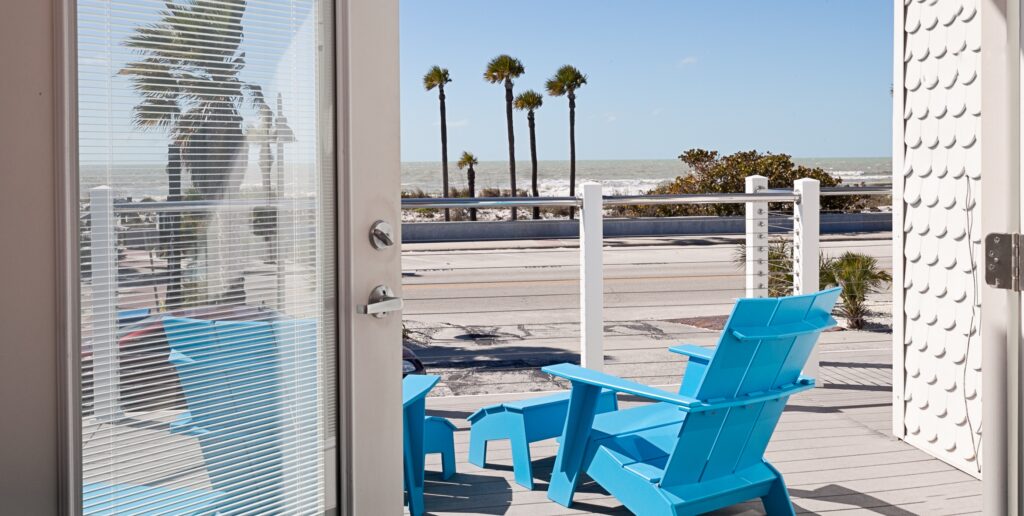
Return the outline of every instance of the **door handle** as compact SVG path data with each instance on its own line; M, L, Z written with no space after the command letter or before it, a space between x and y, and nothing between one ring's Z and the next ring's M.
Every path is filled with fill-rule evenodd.
M402 310L404 303L401 297L394 297L392 289L384 285L378 285L370 294L367 305L357 305L357 313L381 318L391 312Z

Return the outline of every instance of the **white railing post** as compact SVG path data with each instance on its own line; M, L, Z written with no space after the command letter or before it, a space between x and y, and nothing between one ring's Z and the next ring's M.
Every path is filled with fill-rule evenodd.
M768 202L746 202L745 207L745 252L746 262L745 267L746 289L745 293L747 298L762 298L768 296L769 267L768 260ZM756 175L745 178L745 193L757 193L768 188L768 179L763 176Z
M820 206L820 182L814 179L804 178L794 182L794 192L799 198L794 207L793 229L794 233L793 257L794 277L794 295L815 293L820 290L819 270ZM817 345L806 363L804 373L818 379L819 386L823 381L819 377L819 355Z
M117 342L116 298L118 277L116 239L116 221L113 208L113 190L105 185L90 189L90 247L91 283L90 287L91 331L91 345L93 364L93 409L95 417L101 420L111 421L122 417L119 405L119 352Z
M579 226L580 240L580 297L581 319L581 346L580 353L582 366L599 371L603 370L604 361L603 346L603 201L602 186L598 183L588 182L583 184L580 191L582 206Z

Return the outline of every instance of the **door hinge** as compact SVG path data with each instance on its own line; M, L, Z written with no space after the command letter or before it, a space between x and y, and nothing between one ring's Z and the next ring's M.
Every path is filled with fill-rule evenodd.
M985 279L987 284L996 288L1021 291L1020 270L1021 270L1020 253L1021 235L1017 234L997 233L987 234L985 241Z

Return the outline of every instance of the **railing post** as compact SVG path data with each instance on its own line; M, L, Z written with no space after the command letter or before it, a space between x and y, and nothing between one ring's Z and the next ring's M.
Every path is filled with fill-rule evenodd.
M116 221L113 209L113 190L106 185L90 189L90 249L91 283L90 287L91 331L91 345L93 364L93 410L96 418L106 421L118 420L122 415L119 405L119 352L117 342L117 278Z
M768 260L768 202L746 202L745 206L746 234L745 249L746 262L745 267L746 289L746 298L762 298L768 296L769 267ZM763 176L756 175L745 178L745 193L757 193L768 188L768 179Z
M603 201L602 186L598 183L588 182L583 184L580 191L582 206L579 225L580 241L580 296L581 318L581 346L580 353L582 366L599 371L603 370L604 361L603 344Z
M794 182L794 191L800 199L794 205L793 229L794 233L793 257L794 277L794 295L815 293L820 290L819 268L820 206L820 182L814 179L804 178ZM822 381L819 377L819 360L818 347L816 346L807 362L804 373L817 379L820 386Z

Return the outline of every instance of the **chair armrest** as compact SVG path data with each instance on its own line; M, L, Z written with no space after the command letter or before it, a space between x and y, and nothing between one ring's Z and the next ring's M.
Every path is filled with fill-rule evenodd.
M542 371L552 375L564 378L573 382L629 394L657 401L669 403L691 411L700 411L705 404L694 398L673 393L658 389L610 375L566 363L543 367Z
M435 375L410 375L403 379L403 407L407 407L412 403L424 398L427 394L439 381L440 377Z
M740 341L748 341L771 340L795 337L820 332L837 326L835 319L831 317L817 321L802 321L770 327L739 327L732 330L732 335Z
M692 359L702 360L706 362L710 361L714 353L714 349L709 349L690 344L683 344L668 348L669 351L678 354L690 357Z

